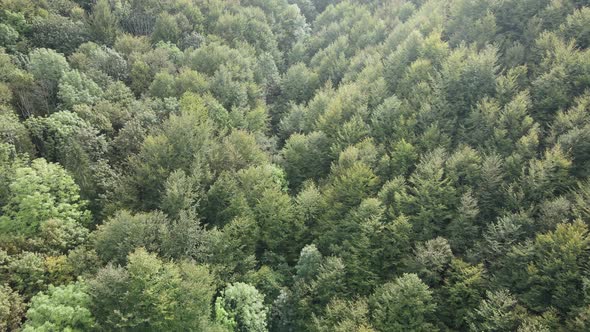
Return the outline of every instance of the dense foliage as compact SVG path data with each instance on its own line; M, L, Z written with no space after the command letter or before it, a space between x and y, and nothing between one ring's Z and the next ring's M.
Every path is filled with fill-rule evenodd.
M187 331L238 332L543 331L590 331L590 2L582 0L238 0L1 0L0 5L0 331Z

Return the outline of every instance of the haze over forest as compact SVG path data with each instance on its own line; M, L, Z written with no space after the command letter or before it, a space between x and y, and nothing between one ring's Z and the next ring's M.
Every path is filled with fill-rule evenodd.
M86 331L323 332L479 331L509 332L590 331L590 1L581 0L0 0L0 331Z

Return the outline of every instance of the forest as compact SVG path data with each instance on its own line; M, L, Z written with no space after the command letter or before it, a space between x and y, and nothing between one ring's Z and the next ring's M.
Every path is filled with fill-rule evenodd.
M590 0L0 0L0 331L46 332L123 331L281 332L420 332L441 331L590 332Z

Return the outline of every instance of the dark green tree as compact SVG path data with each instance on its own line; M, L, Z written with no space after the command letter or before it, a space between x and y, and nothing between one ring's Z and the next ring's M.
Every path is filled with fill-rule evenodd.
M118 20L114 13L111 10L111 3L107 0L99 0L94 5L88 20L90 28L90 32L94 40L107 45L112 45L115 41L118 29Z

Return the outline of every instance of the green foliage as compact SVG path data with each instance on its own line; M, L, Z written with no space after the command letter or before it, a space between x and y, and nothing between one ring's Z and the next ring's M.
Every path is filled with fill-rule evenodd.
M435 331L436 329L432 323L432 316L436 308L432 298L432 293L424 283L414 274L405 274L391 282L387 283L377 289L370 299L372 323L379 331L404 331L408 330L417 331Z
M36 81L31 82L25 77L21 77L21 85L20 89L24 90L16 93L16 95L31 100L21 101L21 108L25 113L44 114L51 112L58 103L57 92L58 94L58 85L64 74L70 70L70 66L63 55L52 49L40 48L32 51L29 55L28 71Z
M253 134L242 130L233 130L228 136L224 137L216 152L214 163L215 161L221 170L236 171L245 169L251 166L255 166L264 164L268 161L268 157L257 143L256 138Z
M0 288L0 330L5 331L17 330L21 324L22 317L24 313L25 307L23 300L19 294L6 285L2 285Z
M449 180L444 174L444 165L446 157L445 153L442 149L437 149L422 157L421 161L416 165L416 169L409 179L411 186L409 190L409 194L402 198L403 212L411 215L410 220L415 230L420 233L420 238L424 239L428 239L442 230L452 218L452 211L457 203L456 190L451 184Z
M128 88L111 81L114 80L122 80L127 78L128 72L128 64L119 53L112 49L103 45L100 45L90 42L81 45L74 54L70 55L69 59L72 66L79 70L84 72L90 78L106 90L105 100L111 100L108 89L115 85L121 90L119 94L127 93Z
M0 113L0 142L13 145L18 153L26 153L32 156L34 152L30 136L28 134L26 128L22 123L18 121L18 117L12 112L7 112L5 113Z
M511 331L517 328L520 322L520 318L523 313L523 308L518 305L516 300L507 289L502 289L494 292L488 291L486 295L486 299L483 299L470 317L470 331Z
M37 245L44 251L52 253L63 253L75 248L85 242L88 237L88 229L76 222L70 219L50 219L41 223L38 238L36 241L41 242Z
M201 193L198 187L199 183L197 178L188 176L181 170L177 170L170 175L165 184L165 194L162 199L161 208L170 217L175 218L179 216L182 211L193 211L198 205L203 193Z
M100 270L94 279L89 282L89 292L93 300L92 311L101 329L124 329L134 331L157 330L199 329L207 323L210 311L209 306L213 296L213 278L205 267L186 262L175 263L162 261L155 254L151 254L140 248L129 255L127 267L116 268L110 265Z
M47 162L43 159L35 159L29 167L16 168L14 176L9 185L10 194L9 199L4 207L0 225L6 231L18 234L26 234L31 235L38 232L42 223L52 219L62 220L68 223L70 222L84 224L89 221L89 213L84 208L84 202L80 200L79 189L72 179L61 166Z
M328 203L330 207L328 211L336 216L340 216L350 209L360 204L363 199L370 196L373 192L378 182L378 178L367 165L361 162L354 162L353 164L337 173L333 175L333 179L326 194Z
M420 244L418 244L414 253L413 263L418 274L428 285L438 285L442 280L442 275L445 270L447 270L453 256L450 246L446 239L439 237Z
M84 74L75 70L65 73L60 81L59 86L58 96L62 103L65 109L72 109L73 106L80 104L84 104L91 105L99 100L103 92L101 88Z
M126 211L121 211L103 224L98 227L97 231L93 233L93 240L95 249L100 258L107 262L112 262L116 264L125 264L128 255L140 247L150 250L157 250L167 222L164 215L158 212L138 214L133 215Z
M590 320L588 233L590 194L590 5L581 0L438 0L346 1L324 0L167 0L2 0L0 10L0 330L24 330L226 331L587 331Z
M318 87L319 83L317 74L316 74L306 67L304 63L299 63L290 67L283 78L281 84L281 89L286 100L298 103L304 103L310 100L313 96L313 94Z
M285 193L272 189L268 189L263 192L261 197L256 206L254 207L253 212L261 231L260 238L262 242L262 247L267 250L274 253L281 252L284 257L289 261L294 262L301 248L300 240L302 235L303 225L301 221L297 219L291 198Z
M61 111L44 118L38 117L32 117L25 122L34 143L40 155L51 161L59 162L76 176L83 172L79 167L86 166L90 161L95 161L101 157L106 149L106 145L105 138L94 128L81 118L75 113L67 111Z
M439 305L438 309L444 323L452 329L463 330L467 330L470 315L473 309L477 307L484 296L483 291L486 286L485 271L483 265L479 264L474 266L457 259L453 259L450 264L449 268L444 280L444 284L437 295Z
M150 94L155 97L162 98L170 97L174 96L175 92L175 82L173 76L166 72L159 72L154 78L153 82L150 84L149 89Z
M267 311L263 303L263 296L253 286L242 283L235 283L229 285L216 300L215 305L215 317L216 321L227 327L229 331L244 332L262 332L267 331L266 322Z
M282 151L282 155L284 162L284 167L291 187L297 189L307 179L318 179L327 172L330 160L328 155L328 139L322 132L313 132L308 135L292 134L285 143Z
M82 281L77 283L58 287L50 286L47 292L42 292L34 296L31 300L31 304L26 314L27 320L23 327L23 331L53 331L57 330L78 331L86 331L94 327L95 321L89 309L91 299L86 286Z
M178 39L180 32L175 17L170 15L166 13L162 13L156 20L154 30L152 34L152 42L155 43L159 41L171 42L175 43Z
M0 35L3 37L0 37L0 46L10 49L13 49L16 45L16 43L19 37L19 33L12 27L8 25L2 23L1 25L0 23Z
M320 332L335 331L342 332L346 331L365 332L375 331L368 322L368 306L366 300L360 299L354 302L335 299L330 302L326 308L326 313L319 319L315 318L314 320L315 330Z
M134 170L129 176L128 185L133 194L129 197L136 206L147 208L154 208L159 205L165 182L172 171L179 169L188 172L200 162L204 161L209 144L210 127L202 115L197 112L186 110L179 115L171 115L164 125L161 131L148 136L144 140L137 155L130 156L129 164Z
M36 79L46 83L54 88L60 80L63 75L69 70L69 65L64 56L51 49L39 48L32 51L29 55L29 59L28 70Z
M111 45L114 43L116 37L118 20L116 16L112 12L110 3L106 0L99 0L93 6L91 15L89 17L90 32L94 40L101 42L102 44Z
M587 48L590 44L590 31L588 28L588 23L590 19L590 9L587 7L583 7L578 10L576 10L566 18L566 22L560 27L561 32L565 37L573 39L576 41L576 45L581 48Z
M102 159L107 149L107 143L105 137L75 113L63 111L54 113L47 117L32 117L25 122L40 155L50 161L58 162L66 168L80 187L80 194L85 199L92 200L89 208L95 213L100 213L102 202L95 201L98 195L105 193L106 189L113 186L107 183L113 176L110 168Z
M86 26L80 21L76 21L59 15L51 14L46 17L36 16L30 27L29 33L31 44L37 47L49 48L65 54L70 54L81 44L88 40L88 34Z
M317 274L323 258L321 254L318 250L314 244L305 246L301 251L299 258L297 263L295 267L296 269L296 277L301 280L308 281L312 280Z
M570 311L572 307L581 307L584 302L584 295L574 291L586 283L585 266L586 256L588 252L589 240L587 226L580 221L569 224L559 224L554 231L544 234L537 235L530 251L520 251L516 249L509 255L510 259L518 260L520 264L526 264L527 268L523 285L516 286L523 291L522 300L532 310L545 311L555 307L562 314ZM519 281L518 276L513 276L512 280Z

